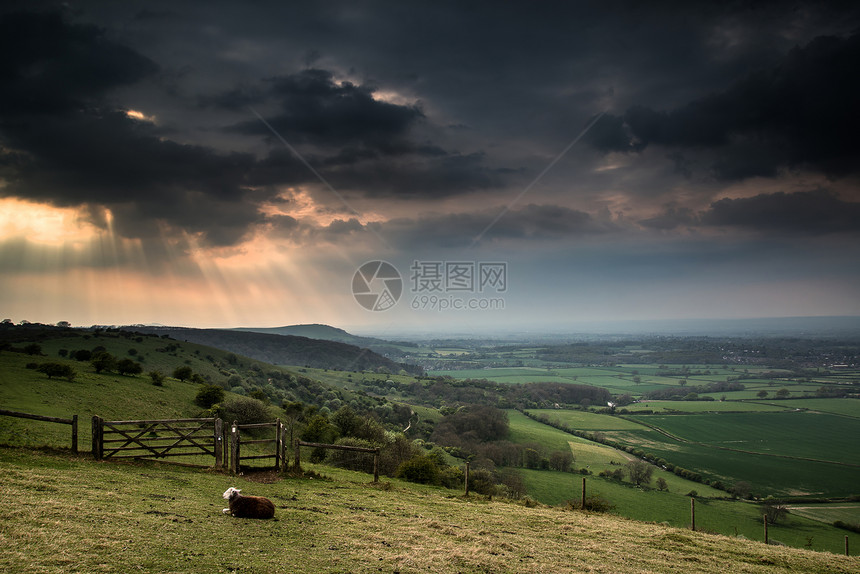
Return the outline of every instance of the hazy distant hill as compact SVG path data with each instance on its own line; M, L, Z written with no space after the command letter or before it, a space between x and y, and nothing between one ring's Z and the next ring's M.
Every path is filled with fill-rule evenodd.
M389 343L380 339L365 337L355 336L342 329L322 324L302 324L296 325L266 328L252 327L241 327L231 330L269 334L297 336L345 343L362 347L370 347L374 345L384 345Z
M409 343L393 342L371 337L356 336L342 329L322 324L302 324L296 325L268 328L246 327L237 328L234 330L259 333L298 336L344 343L372 350L378 354L397 360L405 356L408 352L397 346L410 345Z
M143 326L136 325L128 328L135 331L169 336L178 340L183 340L219 348L273 364L305 366L346 370L372 370L383 367L394 373L404 370L411 373L421 373L421 367L396 362L373 351L356 345L337 341L270 332L254 332L246 330L220 329L197 329L191 328ZM328 326L333 331L340 331Z

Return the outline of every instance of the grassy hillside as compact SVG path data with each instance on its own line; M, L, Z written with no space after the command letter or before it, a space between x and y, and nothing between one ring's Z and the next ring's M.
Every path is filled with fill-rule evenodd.
M22 339L20 335L10 343L11 334L6 330L6 350L0 350L0 408L40 415L68 418L77 413L80 422L79 443L81 451L89 449L91 416L97 415L109 420L177 418L201 416L203 409L193 401L201 386L198 382L182 381L170 376L177 367L187 367L207 382L243 394L261 391L271 402L272 418L282 415L279 406L283 400L298 400L319 406L330 405L336 409L338 405L353 401L376 405L380 402L344 389L331 388L296 370L275 366L219 349L155 336L123 332L60 330L34 331ZM0 444L19 446L42 446L67 447L70 443L70 427L60 425L0 416ZM80 361L69 358L77 351L101 349L119 358L130 358L141 365L144 372L133 377L110 372L96 373L89 360ZM53 362L71 366L77 372L73 382L59 377L50 378L27 365L43 364ZM155 386L147 374L152 370L167 375L162 386ZM34 354L20 352L25 346L39 345L39 352ZM226 401L237 395L227 391Z
M168 335L176 340L192 342L214 347L253 358L267 363L283 365L302 365L320 368L332 368L348 370L371 370L382 368L389 372L398 372L404 369L411 372L421 372L420 368L410 365L397 363L368 349L338 341L311 338L299 336L225 329L203 329L168 327L131 327L139 332L161 335Z
M79 448L87 451L90 447L90 421L94 414L110 420L146 418L159 419L197 416L202 409L192 402L200 385L168 378L162 387L154 386L148 377L132 377L113 374L97 374L73 361L67 361L78 370L78 376L71 382L61 378L48 379L45 375L25 367L28 362L40 362L39 358L13 353L3 353L0 358L0 404L4 409L41 415L69 418L76 413L79 417ZM70 443L70 430L68 426L0 416L0 444L24 446L41 446L68 447Z
M377 485L368 483L368 475L318 468L330 479L288 479L265 483L204 471L164 466L153 463L96 463L87 457L5 448L0 450L5 483L0 495L3 511L0 526L0 571L37 573L96 572L402 572L630 572L811 572L850 573L860 569L859 558L763 544L740 538L715 535L601 515L540 506L532 508L477 498L465 499L443 490L408 485L395 480ZM274 500L277 519L265 521L235 519L222 513L221 493L230 485Z

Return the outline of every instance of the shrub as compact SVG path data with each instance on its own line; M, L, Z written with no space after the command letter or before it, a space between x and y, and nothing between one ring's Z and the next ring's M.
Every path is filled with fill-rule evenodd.
M312 417L301 435L303 441L319 443L332 443L335 439L337 435L337 428L329 422L327 417L321 413ZM325 460L327 453L325 449L318 447L312 451L310 458L310 462L317 463ZM249 401L254 399L245 399Z
M394 476L401 464L410 459L416 455L421 454L420 449L407 437L402 433L389 432L384 432L383 445L380 458L380 473L390 476Z
M91 364L97 373L104 371L110 372L117 368L117 362L115 357L108 353L103 351L101 351L92 355Z
M328 454L328 463L341 468L369 473L373 473L373 454L353 451L331 450ZM375 445L368 441L359 438L351 437L344 437L336 441L337 445L367 448L375 448Z
M33 343L25 346L23 350L28 355L42 355L42 349L40 345L35 343Z
M550 454L549 461L549 465L552 469L565 472L569 471L574 460L573 456L570 449L560 451L554 451Z
M490 472L484 469L470 470L469 481L469 487L470 491L488 496L492 496L496 494L496 485Z
M461 488L464 483L464 472L460 467L449 466L439 471L439 483L446 488L453 489Z
M151 379L153 385L158 386L163 386L165 376L159 371L153 370L148 373L148 375Z
M173 373L173 377L181 381L184 381L192 376L193 371L192 371L191 367L187 366L180 366L175 369Z
M242 397L238 397L221 404L216 410L219 417L223 419L229 424L236 420L240 424L253 424L267 422L274 420L269 408L260 401L252 398Z
M586 496L584 509L589 511L598 512L608 512L616 508L609 501L597 494ZM569 500L566 507L571 510L579 510L583 509L581 498L573 500Z
M833 523L833 526L839 528L847 530L856 533L860 533L860 524L848 523L838 520Z
M45 374L46 374L49 379L55 377L63 377L70 381L73 381L77 374L73 367L64 364L56 363L45 363L38 366L36 370Z
M76 360L83 362L91 360L93 354L90 350L83 349L75 351L70 355Z
M224 391L221 387L214 385L202 385L194 399L195 404L204 408L209 408L218 403L223 402L225 394Z
M618 468L613 471L607 469L600 472L598 476L612 480L619 481L619 482L624 480L625 474L624 470L622 468Z
M129 375L133 376L142 373L143 369L141 365L129 358L125 358L118 361L116 365L117 372L122 375Z
M430 458L425 455L418 455L401 464L397 471L396 476L411 482L423 484L437 484L439 481L439 471L437 466Z

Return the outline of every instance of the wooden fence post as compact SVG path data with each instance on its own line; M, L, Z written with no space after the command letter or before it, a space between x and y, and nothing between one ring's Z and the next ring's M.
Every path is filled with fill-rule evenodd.
M300 440L295 438L295 445L294 468L294 472L301 472L300 455Z
M236 420L234 422L231 429L231 442L230 469L233 474L238 474L240 467L240 442L239 431Z
M275 428L275 470L280 470L281 464L281 445L280 441L281 433L280 426L281 428L281 422L279 418L277 418Z
M280 455L280 467L278 468L279 472L285 472L287 465L286 457L285 440L285 428L283 423L280 423L277 429L277 447L279 451Z
M845 554L846 556L850 556L849 551L849 538L846 534L844 539L845 543Z
M465 474L464 478L465 496L469 496L469 486L470 466L470 462L466 462L465 465Z
M214 442L215 464L216 469L220 469L223 468L224 451L223 430L223 420L215 417L214 422L213 436Z
M76 414L72 416L72 451L77 454L78 451L78 415Z
M767 544L769 543L768 528L768 522L767 515L763 515L764 523L764 543Z
M380 450L378 447L374 453L374 459L373 463L374 473L374 483L379 483L379 472Z
M103 437L102 430L101 419L96 414L92 418L92 440L91 449L94 459L101 460L103 451L102 438Z
M691 497L691 530L694 531L696 530L695 519L695 498Z
M586 479L584 476L582 479L581 507L583 511L586 509Z

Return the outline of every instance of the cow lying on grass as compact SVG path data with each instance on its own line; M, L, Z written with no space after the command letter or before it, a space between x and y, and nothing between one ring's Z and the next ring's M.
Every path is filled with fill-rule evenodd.
M228 500L229 508L225 508L222 512L231 514L233 517L246 518L268 519L273 517L275 508L272 502L264 497L252 496L244 496L240 494L240 490L230 486L223 494L223 498Z

